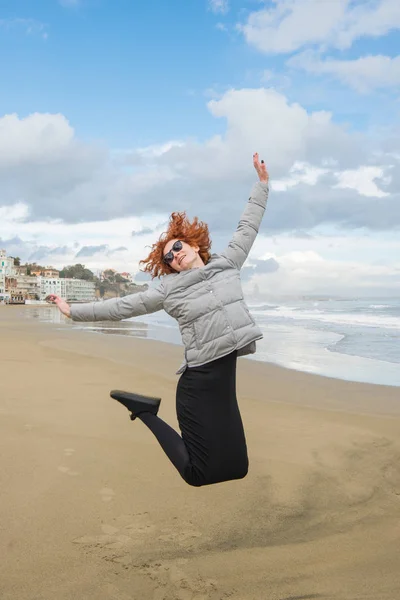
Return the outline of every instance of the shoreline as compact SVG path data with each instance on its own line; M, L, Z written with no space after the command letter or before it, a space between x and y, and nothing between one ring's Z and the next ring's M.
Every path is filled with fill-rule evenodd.
M163 374L177 382L179 377L176 373L183 360L183 346L166 341L133 335L107 334L78 326L66 319L59 324L39 320L27 322L39 329L44 326L52 331L51 338L41 344L94 359L106 359L122 365L132 365L138 357L146 356L147 364L151 363L152 352L158 358L162 355L168 356L166 363L169 367ZM274 363L244 356L238 359L238 371L243 370L250 374L250 379L253 383L251 389L261 386L267 387L269 381L283 378L287 382L289 387L304 386L311 383L313 388L320 389L326 385L340 389L338 396L350 389L355 390L357 409L354 414L400 415L400 400L398 386L348 380L304 371ZM314 402L308 405L314 408L348 412L354 411L333 397L329 397L329 406ZM360 402L363 392L367 399L382 389L390 400L386 406L381 402L378 407ZM292 404L298 404L289 393L285 401L282 394L277 401ZM113 342L113 356L110 356L109 343L110 338ZM325 393L325 403L328 400ZM98 336L94 345L95 336ZM147 323L141 323L146 327ZM269 397L268 402L273 401Z
M275 325L271 324L268 337L264 331L264 339L257 342L257 354L244 357L248 360L273 365L298 372L336 380L375 385L383 385L393 388L400 388L400 365L376 358L373 359L340 352L330 349L329 345L325 347L313 348L314 354L307 358L302 355L298 357L291 356L281 357L280 348L285 346L284 340L276 337L275 333L276 329ZM59 323L49 323L88 333L98 333L116 337L125 337L136 339L146 339L166 343L182 348L178 327L170 327L165 324L154 324L150 321L137 319L134 327L133 321L81 323L69 322L69 320L55 313ZM25 305L22 309L26 306L30 309L47 308L58 311L57 307L50 305L43 306L31 305ZM275 345L276 356L272 358L267 344ZM312 330L308 333L313 336L321 336L321 332ZM293 325L291 330L303 329L299 326ZM44 319L40 319L44 324L49 322ZM173 332L171 341L171 329Z

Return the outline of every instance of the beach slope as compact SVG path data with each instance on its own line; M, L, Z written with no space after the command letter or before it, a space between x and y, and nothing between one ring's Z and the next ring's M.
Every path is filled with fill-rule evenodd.
M249 475L243 480L201 488L190 488L178 475L151 434L140 421L131 422L126 410L109 398L109 389L119 388L162 397L160 415L176 428L175 406L176 370L182 358L181 348L159 342L83 332L22 318L25 307L0 306L0 600L222 600L293 600L297 599L394 600L400 597L400 388L356 384L309 375L241 358L238 364L238 392L247 438L250 461Z

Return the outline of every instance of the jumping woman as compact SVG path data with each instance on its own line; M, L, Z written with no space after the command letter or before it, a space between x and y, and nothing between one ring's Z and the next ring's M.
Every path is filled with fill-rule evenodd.
M153 246L149 256L140 263L145 265L144 271L160 279L157 285L141 293L99 302L69 305L58 296L50 295L47 300L56 304L62 313L76 321L93 321L120 320L156 312L163 309L178 322L184 346L185 360L178 372L180 376L177 387L176 407L181 436L157 415L161 399L116 390L111 392L111 397L123 404L130 412L132 421L136 417L152 431L166 454L186 482L193 486L202 486L245 477L248 471L248 459L246 441L236 395L236 357L254 353L256 349L256 340L262 339L262 334L249 312L243 297L240 278L240 272L256 237L265 209L269 190L266 166L255 153L253 163L259 178L253 189L235 234L225 251L218 255L210 253L211 244L207 225L195 218L191 223L184 213L172 213L167 230Z

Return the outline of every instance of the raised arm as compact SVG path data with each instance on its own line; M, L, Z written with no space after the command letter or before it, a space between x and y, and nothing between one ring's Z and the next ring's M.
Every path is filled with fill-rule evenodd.
M236 231L226 250L222 253L236 268L241 269L249 253L257 235L264 214L269 192L269 176L264 161L259 162L258 152L253 155L253 163L259 177L259 181L253 187L249 200L240 220Z
M161 281L157 286L151 287L142 293L131 294L121 298L114 298L100 302L76 304L69 305L57 296L49 296L48 301L56 303L61 312L75 321L99 321L110 320L114 321L156 312L163 309L164 297L163 285Z

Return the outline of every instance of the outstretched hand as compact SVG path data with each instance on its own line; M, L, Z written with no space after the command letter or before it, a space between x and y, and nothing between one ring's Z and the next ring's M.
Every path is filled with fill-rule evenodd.
M264 183L268 183L269 179L269 175L265 164L263 160L260 162L258 153L256 152L253 156L253 164L256 170L259 177L259 180Z
M58 296L54 294L51 294L47 296L45 300L49 303L56 304L61 313L68 317L70 317L70 307L68 303L64 300Z

